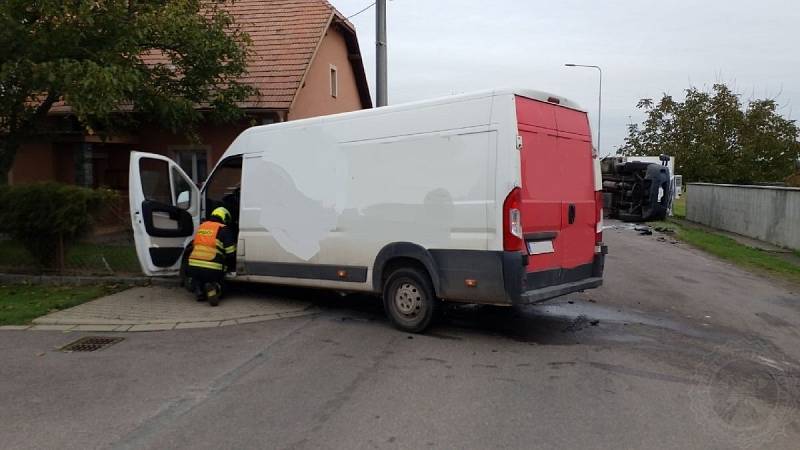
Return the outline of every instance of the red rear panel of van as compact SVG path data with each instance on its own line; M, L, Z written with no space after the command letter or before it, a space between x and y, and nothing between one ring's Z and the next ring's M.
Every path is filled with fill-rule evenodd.
M523 141L521 153L522 187L522 226L528 248L532 250L527 268L528 273L565 269L572 269L592 263L595 255L597 215L595 200L592 145L587 113L549 103L517 96L516 104L519 132ZM554 285L560 281L557 276L552 278Z

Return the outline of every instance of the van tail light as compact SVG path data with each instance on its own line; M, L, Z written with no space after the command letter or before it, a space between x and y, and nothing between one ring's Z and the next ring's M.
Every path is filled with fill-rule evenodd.
M521 189L518 186L509 193L504 202L503 207L503 247L505 251L525 251L525 244L523 236L521 218Z
M596 244L602 243L603 233L602 234L604 224L603 221L603 191L595 191L596 211L597 216L596 229L596 233L595 240Z

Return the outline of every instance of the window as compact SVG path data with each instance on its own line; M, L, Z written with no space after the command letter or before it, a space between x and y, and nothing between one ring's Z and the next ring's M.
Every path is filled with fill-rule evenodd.
M174 151L175 157L174 159L185 173L190 176L192 180L196 185L200 185L207 178L208 172L208 168L207 149L179 149Z
M172 196L170 184L169 163L166 161L149 158L142 158L139 162L140 177L143 193L146 200L156 202L165 205L172 205Z
M331 96L334 98L338 96L338 78L337 69L335 65L330 65L330 88Z
M192 188L189 181L177 170L173 166L172 173L172 183L174 199L173 205L185 210L189 210L192 206Z
M234 222L238 222L240 197L240 191L242 168L242 156L235 156L226 159L220 163L212 174L205 187L205 207L206 215L209 215L216 207L223 206L229 210L234 218Z

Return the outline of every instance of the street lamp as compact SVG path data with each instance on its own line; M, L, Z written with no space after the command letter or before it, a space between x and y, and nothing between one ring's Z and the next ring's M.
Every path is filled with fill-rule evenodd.
M599 66L593 65L571 64L565 64L566 67L574 67L593 68L598 70L600 75L599 88L598 115L597 138L597 150L599 155L602 154L600 145L601 131L602 102L602 70Z

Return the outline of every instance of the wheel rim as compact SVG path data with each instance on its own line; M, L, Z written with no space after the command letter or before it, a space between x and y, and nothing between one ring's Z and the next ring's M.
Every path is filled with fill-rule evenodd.
M408 317L415 317L422 311L424 304L424 294L418 287L411 283L407 282L403 282L395 292L394 301L396 308L401 315Z

